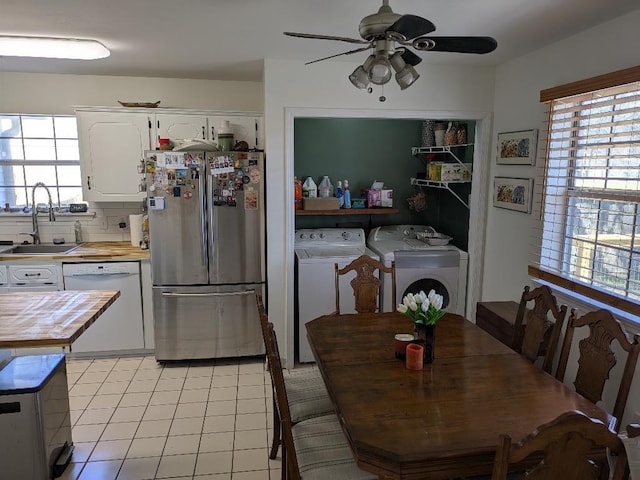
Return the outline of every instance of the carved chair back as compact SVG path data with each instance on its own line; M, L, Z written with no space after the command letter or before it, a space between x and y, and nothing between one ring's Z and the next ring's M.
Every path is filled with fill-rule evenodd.
M375 275L376 269L381 277L384 274L390 274L392 283L392 304L395 309L396 301L396 285L395 262L389 267L367 255L362 255L340 270L338 263L335 264L335 285L336 313L340 314L340 293L339 282L340 276L348 273L352 271L356 271L356 276L352 279L350 283L353 289L353 294L355 298L355 310L359 313L375 313L378 309L378 300L380 291L381 279Z
M556 299L549 287L543 285L531 291L527 285L524 288L514 326L514 334L512 348L520 353L531 362L535 362L540 355L544 354L542 369L551 374L553 361L567 312L567 305L558 306ZM543 343L548 339L547 350L543 352ZM533 308L528 310L527 306L533 302ZM522 338L522 342L518 346L517 339ZM549 320L550 311L554 321ZM523 325L526 316L526 325ZM523 335L519 334L524 330Z
M620 322L616 320L611 312L605 309L589 312L581 317L577 316L576 310L572 309L569 319L556 375L557 380L563 381L566 371L567 363L575 329L583 327L589 327L589 335L579 342L579 364L574 384L576 391L586 398L595 403L601 400L605 384L613 367L616 365L617 359L611 347L615 339L627 354L627 357L612 414L616 417L615 428L617 432L624 412L630 388L640 351L640 334L636 334L631 342L628 338L626 332Z
M521 462L535 453L542 452L543 456L542 461L524 474L524 479L537 480L597 480L603 472L603 467L606 463L605 456L605 447L618 455L612 480L620 480L624 478L626 467L626 455L621 439L599 420L590 418L577 410L564 413L552 421L541 426L517 444L513 444L510 435L500 435L491 480L506 480L509 465ZM599 458L595 462L592 455L600 452Z

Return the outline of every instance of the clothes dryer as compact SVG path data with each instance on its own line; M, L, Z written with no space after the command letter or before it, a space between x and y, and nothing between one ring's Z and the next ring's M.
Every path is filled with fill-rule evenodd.
M296 293L297 309L296 334L298 350L298 361L303 362L313 362L314 359L306 337L306 323L322 315L333 313L335 309L335 262L342 268L365 253L379 261L379 256L366 247L366 237L363 229L353 228L348 229L330 228L319 229L299 229L295 233L296 277ZM340 276L340 313L355 313L355 303L354 296L345 292L353 292L349 282L355 277L355 272Z
M434 228L423 225L392 225L374 228L369 235L367 245L372 251L379 255L382 262L388 267L395 261L396 271L396 280L397 304L408 293L423 291L427 293L432 289L443 296L443 308L447 311L461 315L465 314L468 257L467 253L452 245L432 246L415 237L418 232L435 232ZM382 278L383 289L381 310L387 312L394 311L398 305L393 305L390 279Z

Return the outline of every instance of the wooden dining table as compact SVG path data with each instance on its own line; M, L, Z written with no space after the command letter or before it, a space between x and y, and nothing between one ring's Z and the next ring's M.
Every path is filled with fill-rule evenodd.
M509 434L517 441L565 411L579 410L610 425L611 416L537 367L460 315L448 314L438 321L435 331L435 360L420 370L408 370L403 360L394 357L394 334L411 333L414 326L407 317L394 313L335 315L322 316L306 324L309 343L339 419L359 467L384 479L443 479L491 473L499 434Z

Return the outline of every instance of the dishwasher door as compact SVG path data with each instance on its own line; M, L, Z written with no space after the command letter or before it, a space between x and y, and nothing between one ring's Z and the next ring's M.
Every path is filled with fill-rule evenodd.
M96 320L71 346L71 351L75 353L92 352L108 352L132 350L139 350L144 348L144 339L142 313L140 270L139 262L114 262L110 263L91 263L63 264L63 273L65 290L119 290L121 294L119 298L99 316Z

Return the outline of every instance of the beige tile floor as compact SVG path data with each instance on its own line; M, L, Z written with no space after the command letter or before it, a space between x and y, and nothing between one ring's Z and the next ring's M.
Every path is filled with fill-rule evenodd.
M268 452L272 431L272 400L269 375L262 359L158 364L153 357L122 357L118 358L67 360L67 365L73 441L75 445L72 463L60 479L65 480L135 480L158 479L195 480L276 480L281 476L281 459L268 460Z

